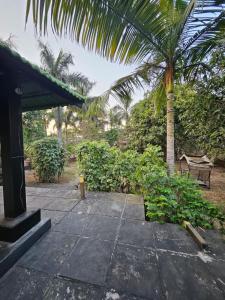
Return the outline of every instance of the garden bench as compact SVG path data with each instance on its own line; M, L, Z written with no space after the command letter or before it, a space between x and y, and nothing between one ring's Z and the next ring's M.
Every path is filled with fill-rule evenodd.
M199 185L206 187L210 189L210 180L211 172L213 167L213 163L210 160L206 155L202 156L188 156L184 154L179 158L180 164L180 170L181 174L188 174L188 178L190 176L196 179Z

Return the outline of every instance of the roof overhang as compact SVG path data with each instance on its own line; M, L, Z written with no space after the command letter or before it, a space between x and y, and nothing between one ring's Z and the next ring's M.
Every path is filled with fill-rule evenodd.
M21 93L22 110L25 111L45 109L61 106L74 105L80 107L84 104L85 98L63 82L58 80L37 66L32 64L22 57L16 52L3 45L0 45L0 73L4 70L11 73L16 80L18 88Z

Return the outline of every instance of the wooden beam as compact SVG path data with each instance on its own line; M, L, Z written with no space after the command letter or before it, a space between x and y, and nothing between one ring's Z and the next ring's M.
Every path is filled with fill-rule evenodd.
M184 220L183 225L190 234L196 243L197 243L201 250L203 249L207 249L208 248L208 244L207 243L197 231L189 222L185 221Z

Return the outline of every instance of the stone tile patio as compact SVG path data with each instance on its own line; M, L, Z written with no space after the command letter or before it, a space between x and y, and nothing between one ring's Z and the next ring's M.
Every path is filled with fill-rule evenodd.
M40 207L42 211L42 217L50 217L52 221L52 227L17 263L0 281L0 299L4 300L25 299L66 299L115 300L119 299L126 300L169 299L173 300L198 299L204 300L225 299L225 245L218 234L214 231L208 231L204 233L210 244L211 252L207 253L200 252L196 245L188 234L177 225L151 223L144 221L144 208L142 198L137 196L112 193L88 193L86 200L79 201L79 192L64 187L48 188L29 188L27 190L27 201L28 209ZM0 212L3 212L2 190L0 196Z

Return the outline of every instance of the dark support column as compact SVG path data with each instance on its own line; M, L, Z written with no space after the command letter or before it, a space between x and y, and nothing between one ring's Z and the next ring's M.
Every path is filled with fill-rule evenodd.
M2 153L2 160L3 182L4 204L5 218L14 218L20 215L26 211L26 203L25 184L24 167L23 146L22 123L22 119L21 102L20 97L16 94L14 90L10 90L6 96L2 109L2 114L1 118L4 125L1 139L2 145L1 149Z
M4 210L5 218L0 218L0 241L13 242L17 240L34 226L40 222L40 209L34 211L26 212L25 174L24 173L23 136L22 129L22 116L21 101L20 97L16 92L17 85L13 81L13 77L9 74L8 76L0 79L0 125L1 147L3 182Z

